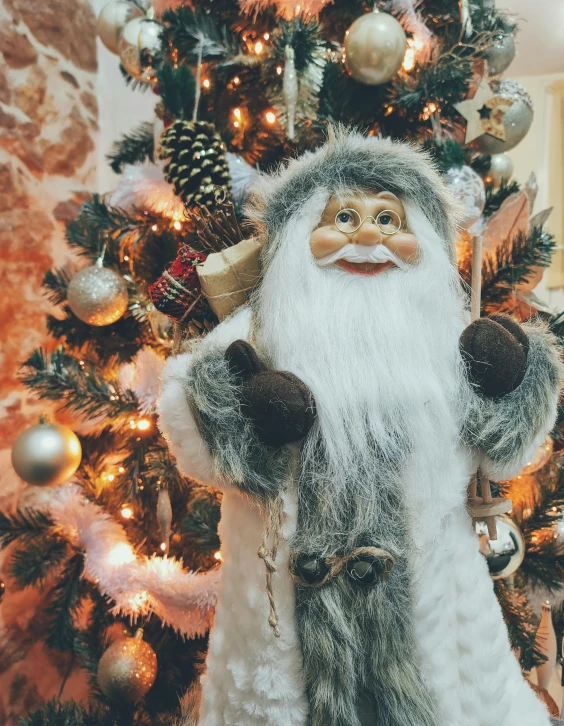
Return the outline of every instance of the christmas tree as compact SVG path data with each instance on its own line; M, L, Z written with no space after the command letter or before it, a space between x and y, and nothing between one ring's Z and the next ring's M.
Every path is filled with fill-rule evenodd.
M255 263L252 233L243 211L249 188L259 171L267 173L288 157L317 148L335 123L353 125L366 133L412 141L428 151L464 208L458 253L460 276L471 285L473 239L483 239L481 313L508 312L521 321L539 313L559 338L564 338L564 315L548 315L530 293L541 270L549 264L556 243L545 228L548 212L532 213L536 188L533 178L522 189L513 179L509 151L525 136L532 120L533 106L524 87L502 76L513 58L516 23L486 0L382 0L376 6L357 0L196 0L188 4L157 2L149 9L129 0L112 0L99 15L99 34L109 49L119 54L125 82L160 96L154 125L143 123L117 142L108 162L123 177L113 195L90 197L67 230L67 240L84 264L47 271L43 286L61 312L47 321L53 344L48 351L36 350L22 366L22 380L32 391L82 422L78 438L68 427L44 420L21 435L13 448L14 469L32 487L47 487L41 500L0 514L0 540L11 552L11 572L18 588L52 582L45 605L49 618L48 646L73 655L75 665L90 673L91 699L88 704L53 701L24 720L24 724L170 724L180 713L179 695L188 692L201 667L221 573L218 534L220 495L181 476L158 428L155 410L159 374L165 359L188 339L203 336L248 295L250 285L223 277L203 263L231 255L227 271ZM553 593L562 585L564 558L559 529L564 505L562 413L555 430L520 476L494 489L514 502L511 514L497 516L498 541L491 540L485 523L476 521L477 543L488 561L513 645L526 672L547 661L537 634L539 618L527 601L533 591Z

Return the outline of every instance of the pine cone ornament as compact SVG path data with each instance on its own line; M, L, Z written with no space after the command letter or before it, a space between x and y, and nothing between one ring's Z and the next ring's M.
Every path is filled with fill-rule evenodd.
M183 245L173 263L167 268L159 279L149 287L148 294L156 309L166 315L174 321L185 325L189 335L196 336L213 328L216 323L216 319L202 291L197 273L196 266L207 258L207 254L193 252L188 246Z
M187 207L197 204L212 208L217 202L218 188L224 191L226 197L232 191L228 165L225 155L225 147L212 123L200 121L190 122L178 119L162 134L160 148L161 159L169 159L164 168L165 176L168 182L173 184L175 192L183 201Z

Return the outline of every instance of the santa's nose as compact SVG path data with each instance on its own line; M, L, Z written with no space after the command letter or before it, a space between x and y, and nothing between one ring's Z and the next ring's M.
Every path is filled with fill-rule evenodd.
M382 242L382 234L376 223L370 219L366 219L352 237L350 241L354 244L359 244L368 246L372 246Z

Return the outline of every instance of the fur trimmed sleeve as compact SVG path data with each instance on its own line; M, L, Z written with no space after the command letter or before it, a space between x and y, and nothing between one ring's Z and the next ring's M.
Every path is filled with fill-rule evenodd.
M494 480L503 480L515 475L521 470L553 427L556 417L558 398L564 378L564 368L560 358L560 351L555 338L542 322L529 322L522 326L529 339L529 346L526 374L521 384L512 392L500 398L488 399L476 396L467 422L465 437L470 446L480 451L481 456L479 464L484 473Z
M287 477L289 458L286 449L274 450L260 442L250 422L241 411L237 387L224 356L227 345L235 339L247 336L238 330L234 336L221 335L213 334L195 344L191 351L169 359L163 372L162 390L159 404L160 426L183 473L207 485L222 489L233 486L256 497L264 498L277 494Z

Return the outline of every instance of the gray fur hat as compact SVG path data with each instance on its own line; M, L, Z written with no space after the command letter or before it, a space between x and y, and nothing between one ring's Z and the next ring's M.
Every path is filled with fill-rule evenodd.
M457 208L451 194L427 154L406 143L366 136L342 127L329 130L327 143L316 151L292 160L275 174L261 177L251 191L247 214L256 224L259 236L266 242L274 241L277 231L285 227L290 217L302 208L312 195L322 189L333 195L348 190L385 190L393 192L401 199L412 202L423 211L444 243L451 259L455 260Z

